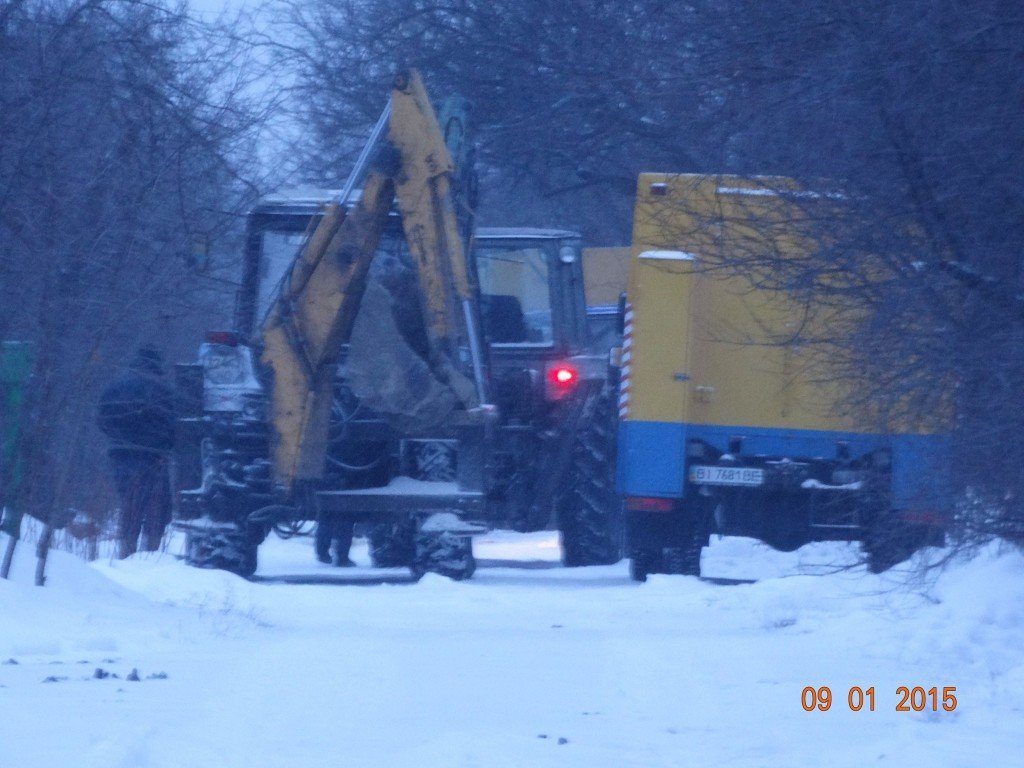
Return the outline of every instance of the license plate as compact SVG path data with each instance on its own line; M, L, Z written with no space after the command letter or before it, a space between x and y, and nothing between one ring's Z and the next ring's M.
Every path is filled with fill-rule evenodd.
M692 483L699 484L742 486L758 486L764 483L764 470L753 468L694 465L690 467L690 479Z

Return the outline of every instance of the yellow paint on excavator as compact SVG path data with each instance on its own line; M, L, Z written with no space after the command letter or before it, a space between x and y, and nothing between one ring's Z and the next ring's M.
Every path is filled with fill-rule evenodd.
M341 347L349 338L366 285L370 264L396 197L407 242L416 264L427 332L435 352L433 365L448 369L443 376L468 409L477 406L475 390L452 367L459 345L468 343L463 302L474 300L451 194L452 163L434 112L418 73L411 71L396 78L392 92L387 137L396 158L384 159L369 170L360 199L347 215L339 204L330 205L295 263L263 325L263 360L273 371L271 416L273 428L272 449L276 480L289 489L296 479L318 479L323 475L336 370Z

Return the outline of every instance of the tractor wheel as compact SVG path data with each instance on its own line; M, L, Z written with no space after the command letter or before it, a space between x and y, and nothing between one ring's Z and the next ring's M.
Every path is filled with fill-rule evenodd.
M469 579L475 571L476 562L472 552L471 538L467 536L460 536L448 531L440 532L420 532L416 534L416 548L415 559L411 567L414 575L418 578L427 573L436 573L458 581Z
M252 577L257 568L257 545L251 537L240 531L231 531L223 529L212 529L207 531L189 530L186 535L186 547L185 560L188 565L201 568L224 570L246 578Z
M622 518L621 503L615 488L615 434L617 425L612 387L605 385L602 391L586 404L576 438L568 482L561 500L558 517L563 549L563 564L569 567L612 564L620 560L622 555Z
M397 523L376 525L369 531L369 548L373 567L380 568L411 567L416 559L415 525L413 521L404 521Z

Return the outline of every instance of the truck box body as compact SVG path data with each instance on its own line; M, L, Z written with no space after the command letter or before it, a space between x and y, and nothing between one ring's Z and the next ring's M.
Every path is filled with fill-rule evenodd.
M850 386L813 362L793 336L802 322L827 323L820 312L811 319L799 302L782 291L758 287L756 277L729 271L721 265L731 250L743 257L799 258L813 247L793 223L816 197L834 204L836 196L803 192L791 180L717 176L641 174L638 185L624 338L619 413L618 487L627 498L638 497L683 500L697 493L727 491L753 508L760 504L758 492L782 487L775 481L788 479L793 500L822 491L848 495L860 486L841 470L884 463L889 508L923 519L943 512L950 504L935 478L947 444L946 436L923 429L881 429L877 419L853 413L844 407ZM847 528L841 537L856 538L856 524L832 521L810 538L831 538L825 529ZM805 462L797 474L786 462Z

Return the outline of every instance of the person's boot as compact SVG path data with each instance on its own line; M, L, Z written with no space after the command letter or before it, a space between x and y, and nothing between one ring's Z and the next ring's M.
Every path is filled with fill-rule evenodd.
M346 568L351 567L355 567L356 563L349 558L349 548L341 546L342 542L335 540L333 550L334 555L333 562L333 566Z
M333 538L334 560L335 567L354 567L357 565L350 559L350 551L352 543L354 530L352 521L340 521L335 530L335 534Z
M330 551L331 540L327 533L322 522L317 525L315 536L315 552L317 560L321 563L328 565L332 565L332 559Z

